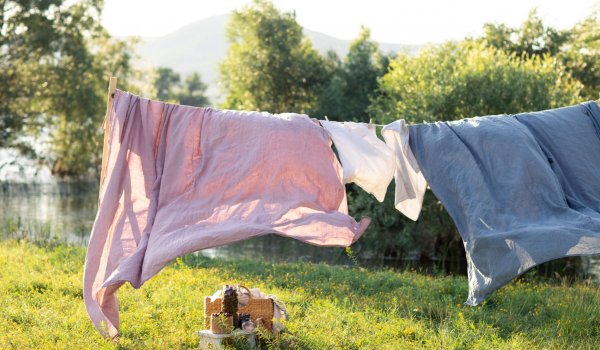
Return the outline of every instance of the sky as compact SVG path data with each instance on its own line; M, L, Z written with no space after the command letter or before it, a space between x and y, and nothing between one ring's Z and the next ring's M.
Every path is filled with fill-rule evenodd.
M364 1L346 0L273 0L274 5L283 11L295 11L298 22L303 26L342 39L352 39L357 36L361 25L369 27L373 38L378 41L405 44L415 44L434 43L481 34L483 23L503 23L515 27L522 23L532 8L537 7L539 14L547 24L560 29L568 28L589 15L594 10L600 10L600 0L414 0L410 1L398 0L368 0ZM111 34L118 36L131 36L152 37L163 36L183 26L205 18L228 13L252 2L248 0L106 0L102 22Z

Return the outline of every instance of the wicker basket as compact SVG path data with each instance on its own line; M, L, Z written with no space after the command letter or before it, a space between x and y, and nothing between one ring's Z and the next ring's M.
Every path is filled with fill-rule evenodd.
M273 321L273 313L274 309L273 300L269 299L258 299L253 297L252 294L248 288L240 285L239 287L248 290L249 300L247 305L241 306L238 307L238 313L245 313L250 314L251 319L255 324L257 319L262 319L262 321L267 330L272 331ZM221 311L222 302L222 298L217 298L212 302L210 297L204 297L204 304L205 329L209 329L210 325L211 315Z

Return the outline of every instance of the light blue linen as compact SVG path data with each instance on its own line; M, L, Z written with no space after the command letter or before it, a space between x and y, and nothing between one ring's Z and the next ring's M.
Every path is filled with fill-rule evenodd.
M569 256L596 254L600 253L600 109L596 103L588 102L579 105L531 113L470 118L459 121L414 125L410 127L410 146L431 188L451 215L463 239L468 263L469 294L466 304L477 305L490 293L537 264L553 259Z

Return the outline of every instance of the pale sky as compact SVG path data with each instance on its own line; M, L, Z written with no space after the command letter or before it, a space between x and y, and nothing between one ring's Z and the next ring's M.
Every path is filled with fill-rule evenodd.
M373 38L378 41L405 44L419 44L463 38L468 35L479 35L484 22L505 23L510 26L519 26L527 16L530 9L537 7L540 15L548 25L561 29L568 28L591 13L593 9L600 10L600 0L430 0L397 1L371 0L364 1L336 0L274 0L275 7L287 11L295 10L298 22L303 26L342 39L352 39L357 36L361 24L371 28ZM105 7L102 22L111 34L119 36L163 36L183 26L201 19L230 12L252 2L248 0L105 0Z

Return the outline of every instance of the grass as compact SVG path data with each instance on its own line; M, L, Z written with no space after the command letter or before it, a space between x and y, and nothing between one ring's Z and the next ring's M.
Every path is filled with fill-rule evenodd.
M467 294L466 278L462 276L430 276L411 271L373 270L305 263L279 264L244 261L213 260L192 255L177 260L138 290L125 286L119 290L121 317L121 337L119 343L106 342L95 330L87 316L82 299L82 271L85 254L85 248L56 243L43 246L26 240L9 239L0 242L0 349L51 348L88 349L156 349L195 348L199 339L192 332L202 328L203 298L225 283L239 283L275 294L287 304L291 318L287 325L288 331L279 337L263 340L262 348L305 349L538 349L600 349L600 292L595 284L583 281L572 283L555 283L516 281L495 293L481 307L462 306Z

